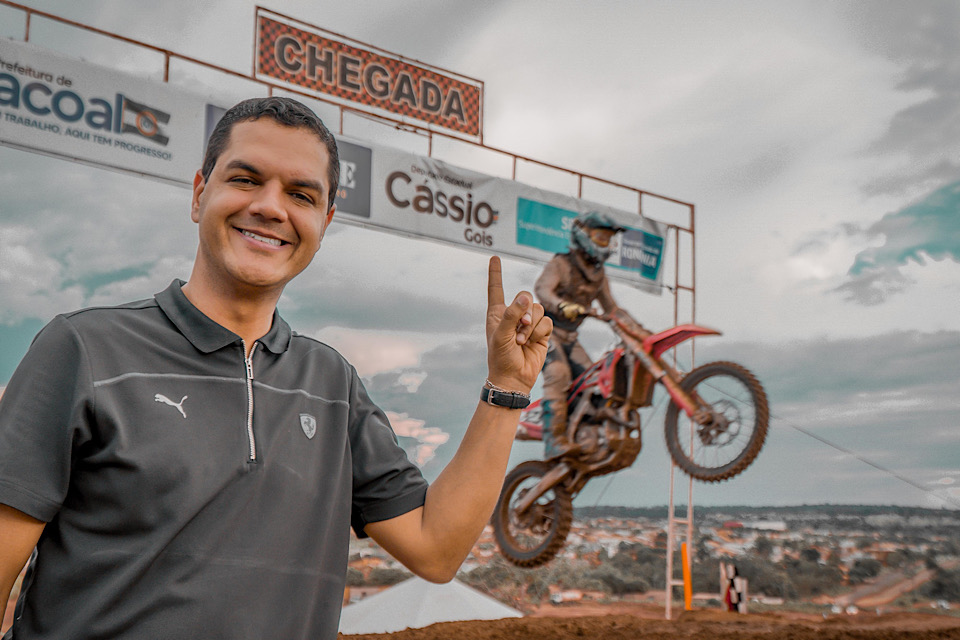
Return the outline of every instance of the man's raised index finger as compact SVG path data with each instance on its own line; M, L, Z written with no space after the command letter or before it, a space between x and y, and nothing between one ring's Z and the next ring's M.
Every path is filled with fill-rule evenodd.
M504 305L504 296L502 282L501 262L498 256L492 256L489 262L488 281L488 308L500 305Z

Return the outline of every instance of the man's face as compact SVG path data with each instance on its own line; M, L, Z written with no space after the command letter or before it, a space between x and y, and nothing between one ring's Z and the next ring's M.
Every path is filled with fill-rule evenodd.
M236 289L280 289L310 264L336 208L328 205L328 152L316 135L308 129L282 126L266 117L257 120L237 123L232 129L228 145L218 159L209 179L204 180L199 172L195 178L191 216L199 225L200 246L194 275L212 279L211 285Z

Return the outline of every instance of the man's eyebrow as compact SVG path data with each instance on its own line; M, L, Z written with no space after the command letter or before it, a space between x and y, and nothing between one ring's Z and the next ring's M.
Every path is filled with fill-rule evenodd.
M226 169L239 169L250 173L256 175L260 175L260 171L251 165L241 160L233 160L226 165Z
M320 181L307 179L296 179L290 182L291 186L314 190L319 193L325 193L325 187ZM226 165L227 170L237 169L248 172L253 175L260 176L261 172L253 166L242 160L233 160Z
M298 179L291 182L292 186L294 186L313 190L319 193L324 193L325 190L323 185L318 181L314 180L302 179Z

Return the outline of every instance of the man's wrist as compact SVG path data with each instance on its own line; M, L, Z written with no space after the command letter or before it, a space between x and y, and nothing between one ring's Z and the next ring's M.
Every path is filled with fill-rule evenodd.
M527 407L530 403L530 394L520 391L507 389L497 385L487 379L481 391L481 401L492 406L504 407L510 409L522 409Z
M484 386L502 391L517 392L529 395L533 385L529 383L516 378L512 376L501 376L494 374L488 374L488 376L484 381Z

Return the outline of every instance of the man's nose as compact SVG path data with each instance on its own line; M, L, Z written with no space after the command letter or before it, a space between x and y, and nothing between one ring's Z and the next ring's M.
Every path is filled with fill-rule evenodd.
M260 188L256 190L254 198L250 204L249 209L252 214L261 216L268 219L281 220L285 220L287 216L283 199L285 195L281 185L269 181L262 184Z

